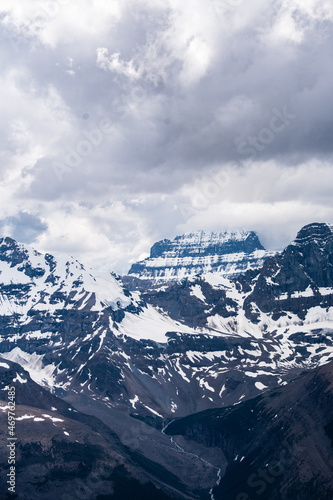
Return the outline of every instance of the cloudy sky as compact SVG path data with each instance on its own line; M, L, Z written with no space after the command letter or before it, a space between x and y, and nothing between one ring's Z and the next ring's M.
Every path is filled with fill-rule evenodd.
M282 249L304 224L315 221L333 221L333 171L331 166L333 147L333 5L331 0L17 0L2 0L0 9L1 117L0 125L1 161L0 227L2 235L9 235L43 251L71 253L91 266L107 266L120 273L127 272L130 263L145 256L155 241L193 230L254 229L268 249Z

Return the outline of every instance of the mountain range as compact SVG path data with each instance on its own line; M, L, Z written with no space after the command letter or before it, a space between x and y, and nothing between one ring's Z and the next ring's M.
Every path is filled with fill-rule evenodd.
M309 412L307 429L313 454L316 422L321 425L317 453L330 465L332 430L331 400L333 339L333 227L329 224L315 223L304 227L282 252L266 252L255 233L243 231L185 235L154 244L149 259L132 266L128 275L121 278L112 273L94 273L72 257L42 254L7 237L0 239L0 366L2 385L2 428L5 433L6 401L5 390L12 379L16 381L18 400L19 459L21 479L27 486L19 499L42 499L51 484L56 496L79 498L80 485L92 500L127 498L157 498L239 498L257 498L253 487L238 491L233 481L240 476L245 481L265 463L273 462L278 452L266 437L281 426L281 436L294 446L302 436L296 419L288 435L288 417L275 418L269 408L293 408L291 399L303 398L304 380L309 386L305 405L294 410ZM311 460L297 455L295 473L281 473L276 481L258 478L267 485L258 498L291 500L299 484L301 499L331 498L333 475L313 468L312 473L306 474ZM1 455L1 469L6 470L5 456ZM5 495L5 483L0 483L1 492Z

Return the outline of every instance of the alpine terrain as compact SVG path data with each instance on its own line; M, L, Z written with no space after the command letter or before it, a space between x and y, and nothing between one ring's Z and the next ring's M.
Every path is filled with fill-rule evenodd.
M196 233L157 243L152 248L150 258L132 266L128 276L121 278L112 273L95 273L72 257L43 254L8 237L0 239L0 410L2 436L0 498L6 498L8 388L14 385L16 393L17 471L18 499L58 498L65 500L83 497L94 500L141 498L238 499L330 499L333 491L332 405L333 319L333 226L323 223L304 226L283 252L266 252L254 232Z
M159 284L172 280L176 281L199 274L210 272L215 272L230 277L235 276L249 269L255 269L261 267L264 261L271 253L265 250L255 232L251 231L219 232L206 233L202 231L178 236L172 241L165 239L154 244L150 251L150 257L132 265L125 279L129 286L136 283L135 277L148 284Z

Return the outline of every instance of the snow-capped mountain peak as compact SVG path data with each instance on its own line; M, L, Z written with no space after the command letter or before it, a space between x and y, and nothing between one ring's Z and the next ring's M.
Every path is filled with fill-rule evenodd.
M290 244L297 246L302 247L308 244L314 244L318 246L322 247L329 243L333 241L333 224L327 223L313 223L305 226L299 231L295 240Z
M272 254L265 250L255 232L242 230L237 231L209 232L199 231L177 236L173 240L165 239L158 242L153 245L150 252L150 257L140 262L133 264L125 281L130 286L131 277L149 281L153 284L179 280L199 274L210 272L216 272L226 276L235 276L244 271L261 267L265 259Z
M117 279L109 272L94 275L75 259L69 255L61 255L55 256L48 254L43 255L28 245L21 244L7 237L0 240L0 272L1 288L0 313L4 314L9 309L15 308L17 313L25 313L31 310L40 310L49 307L53 310L65 307L69 309L73 307L84 308L90 306L91 310L105 306L110 306L114 309L121 307L125 308L130 305L131 300Z

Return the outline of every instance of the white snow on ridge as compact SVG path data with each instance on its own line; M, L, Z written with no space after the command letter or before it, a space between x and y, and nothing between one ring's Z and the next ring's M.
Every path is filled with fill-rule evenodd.
M323 287L319 287L319 291L320 295L324 296L333 294L333 289L331 288Z
M91 270L86 270L83 265L69 255L44 256L27 245L17 244L18 249L23 253L24 262L11 267L10 263L0 260L0 282L14 287L14 294L0 294L0 315L8 316L14 313L25 316L29 310L34 309L40 311L47 310L51 312L64 308L70 309L86 295L80 309L83 309L89 302L93 310L99 311L106 307L110 306L114 309L121 307L127 307L131 302L131 297L126 296L122 287L108 270L98 272L93 276ZM64 294L64 298L59 298L56 302L50 303L49 298L57 292ZM39 270L36 276L30 277L25 273L25 268L31 268ZM15 287L21 287L24 286L23 295L18 300L15 295ZM71 300L66 300L71 294ZM53 260L49 261L52 256Z
M290 294L289 295L291 299L293 299L303 297L313 297L314 295L314 291L309 285L306 290L302 291L296 291ZM318 290L319 294L323 296L332 295L333 293L333 289L331 288L323 287L319 287ZM277 300L287 300L288 298L288 293L284 293L277 297Z
M150 279L157 284L173 281L181 280L185 278L191 278L198 274L209 273L214 273L221 274L225 276L235 275L248 270L262 266L265 259L274 254L273 252L268 252L264 250L258 250L249 255L242 252L223 255L180 257L175 254L173 258L165 257L148 258L145 262L146 266L141 274L131 272L130 276L136 276L143 279Z
M144 403L143 406L155 415L159 417L163 418L163 416L153 409L146 405Z
M224 384L221 389L219 393L219 397L222 398L222 396L223 392L227 389L226 388L225 384Z
M244 241L250 235L251 231L241 230L237 230L233 231L218 231L212 232L196 231L191 233L187 233L181 236L177 237L174 241L181 241L182 244L189 245L197 244L201 246L204 246L209 244L224 243L228 241Z
M177 372L186 382L190 383L190 379L186 376L186 374L183 370L180 365L180 360L178 359L180 358L176 359L175 365L174 367Z
M260 382L255 382L255 385L258 390L263 390L267 388L267 386L266 386Z
M12 351L5 353L0 354L2 357L18 364L28 371L32 380L41 385L51 388L54 386L55 380L54 372L56 368L54 364L44 366L43 361L43 355L37 355L36 353L30 354L23 351L18 347L15 347Z
M212 335L209 329L194 329L171 319L168 315L160 312L149 304L139 315L132 313L126 313L124 319L119 325L118 331L113 332L117 335L121 334L140 340L152 340L161 343L166 343L168 339L165 333L172 332L195 334L204 333Z
M201 387L205 387L208 390L212 392L215 392L215 389L213 387L209 386L208 382L203 380L202 378L199 383L200 388Z
M203 279L214 288L218 289L222 287L224 287L228 289L230 289L232 285L230 281L225 277L218 273L214 273L210 272L212 273L206 273L202 275L202 279Z
M9 405L6 405L2 406L2 403L4 402L0 401L0 411L3 411L4 412L11 409L13 407Z
M53 423L60 422L64 422L64 420L59 418L57 418L47 414L43 414L42 416L46 418L50 418L48 419L52 420Z
M246 371L244 374L249 377L256 378L261 375L271 375L271 372L255 369L257 370L254 372L252 372Z
M27 383L27 379L23 379L17 372L15 379L14 377L13 382L18 382L22 384Z
M103 275L100 271L98 274L94 274L94 278L90 273L84 283L88 290L95 293L96 297L100 302L103 306L110 306L114 309L118 309L120 307L125 308L131 304L131 298L126 296L125 295L122 288L114 277L109 272L105 272ZM101 308L97 305L91 310L100 310Z
M133 399L129 399L129 401L134 409L136 409L136 403L139 402L139 398L136 394Z
M191 291L191 295L196 297L203 302L206 302L206 299L203 293L200 285L196 284Z

